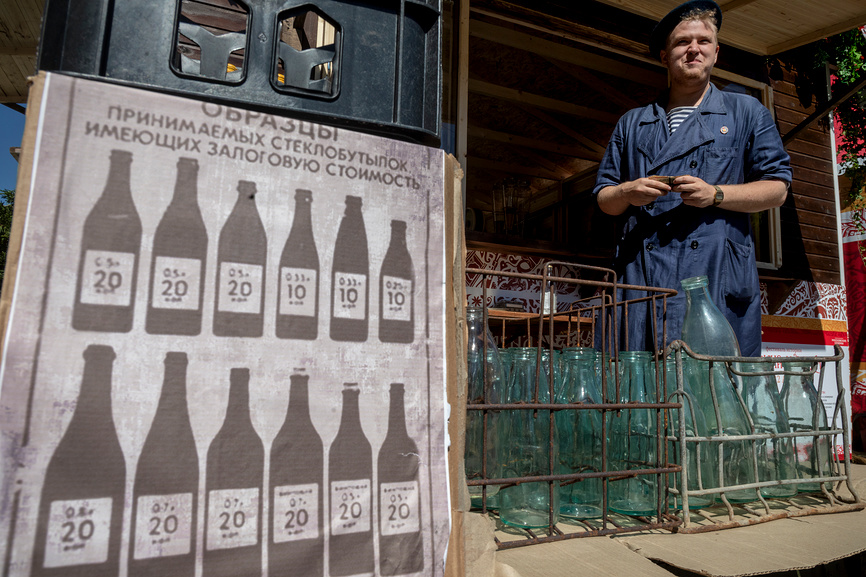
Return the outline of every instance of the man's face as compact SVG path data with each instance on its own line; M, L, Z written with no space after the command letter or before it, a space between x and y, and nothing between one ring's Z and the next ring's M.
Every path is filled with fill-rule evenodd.
M710 25L700 19L680 22L668 36L667 49L661 51L661 61L669 70L672 84L685 87L692 86L699 87L709 81L710 74L716 61L719 48L714 30Z

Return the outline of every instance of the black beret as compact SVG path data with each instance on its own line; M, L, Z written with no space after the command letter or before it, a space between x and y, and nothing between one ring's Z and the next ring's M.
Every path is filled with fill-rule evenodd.
M665 49L667 38L676 26L681 22L683 17L688 13L694 10L709 10L714 12L717 30L720 30L722 22L722 12L718 4L712 0L691 0L678 6L669 12L654 28L651 34L649 48L651 55L655 58L660 58L659 54L661 50Z

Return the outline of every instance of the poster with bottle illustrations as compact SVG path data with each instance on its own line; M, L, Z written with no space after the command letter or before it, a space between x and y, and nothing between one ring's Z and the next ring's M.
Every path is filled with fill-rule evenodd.
M443 151L293 119L48 73L37 82L42 97L27 115L38 115L32 158L25 224L2 353L0 551L3 575L60 576L278 577L431 576L442 574L449 526L445 453L443 200L445 161Z

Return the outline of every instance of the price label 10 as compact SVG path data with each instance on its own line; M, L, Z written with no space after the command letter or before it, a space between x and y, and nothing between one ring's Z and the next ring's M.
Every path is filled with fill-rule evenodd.
M381 534L386 536L418 532L420 528L420 494L417 480L406 482L381 483L379 497Z
M367 298L366 294L368 283L367 275L338 272L334 274L334 291L333 316L337 318L362 320L366 318Z
M254 545L258 543L259 535L259 505L260 493L258 488L242 489L211 490L208 494L208 501L206 530L207 550L212 550Z
M280 288L280 297L279 314L312 317L316 315L316 294L318 271L311 269L305 269L286 267L281 267Z
M273 542L278 543L317 538L319 537L319 484L290 485L274 487Z
M46 568L70 566L105 562L108 558L112 509L112 497L103 498L61 501L53 501L50 506L44 564Z
M80 302L86 304L118 306L128 306L131 302L133 290L132 281L136 258L136 254L132 253L107 251L87 250L84 259L81 284Z
M191 548L192 512L193 497L192 493L149 496L140 496L137 501L134 549L134 559L141 559L188 554Z
M413 282L409 279L387 276L382 276L382 316L384 320L407 321L411 320L413 289Z
M336 481L331 483L330 507L331 527L331 534L338 535L367 531L371 530L372 496L371 483L370 479L360 479L362 480Z

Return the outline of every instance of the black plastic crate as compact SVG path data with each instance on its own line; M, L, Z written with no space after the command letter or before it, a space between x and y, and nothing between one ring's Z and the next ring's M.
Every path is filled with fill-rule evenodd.
M46 0L38 62L39 70L56 71L276 112L287 112L296 117L438 145L440 131L441 71L441 0L300 1L243 0Z

